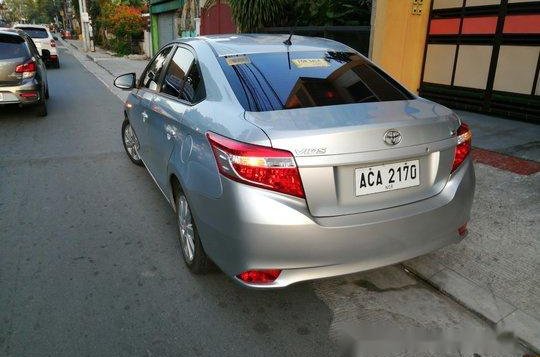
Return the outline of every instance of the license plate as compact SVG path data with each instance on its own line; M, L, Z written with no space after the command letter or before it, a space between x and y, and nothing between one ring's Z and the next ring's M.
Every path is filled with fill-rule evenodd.
M369 167L359 168L355 170L355 192L356 196L360 196L365 195L417 186L420 184L419 179L419 160L408 161Z

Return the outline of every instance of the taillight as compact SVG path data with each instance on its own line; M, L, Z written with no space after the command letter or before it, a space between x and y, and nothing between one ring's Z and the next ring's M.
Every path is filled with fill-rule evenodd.
M20 95L19 93L20 97L27 99L31 99L38 98L38 92L34 91L29 91L25 92L21 92Z
M463 162L471 152L472 133L469 128L469 127L466 123L462 123L457 131L457 145L455 149L454 159L451 172L454 172Z
M269 147L250 144L240 142L209 132L207 136L213 150L218 167L221 174L233 180L255 186L303 198L305 197L300 175L293 156L290 152Z
M17 66L15 70L16 73L22 73L22 77L25 78L29 78L35 75L37 69L37 65L34 61L30 61L28 62Z
M56 43L54 39L51 39L50 44L51 47L56 47Z
M274 269L268 269L266 270L254 270L246 271L242 273L237 275L237 278L246 283L253 284L268 284L274 282L279 276L282 270Z

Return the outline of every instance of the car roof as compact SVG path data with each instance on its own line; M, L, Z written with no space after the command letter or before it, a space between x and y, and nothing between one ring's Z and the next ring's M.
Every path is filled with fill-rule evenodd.
M12 27L17 28L41 28L47 30L47 27L43 25L33 24L17 24Z
M291 39L292 45L287 47L283 42L289 38L289 34L231 34L227 35L214 35L179 39L179 41L188 43L194 41L203 41L209 44L219 57L231 55L262 53L309 51L325 51L348 52L356 52L355 50L341 43L331 40L322 38L293 35Z
M15 29L0 29L0 34L5 35L9 35L23 37L22 35L22 31Z
M24 24L19 24L12 27L15 29L22 29L20 30L27 29L34 29L45 30L49 35L50 29L49 31L48 27L42 25Z

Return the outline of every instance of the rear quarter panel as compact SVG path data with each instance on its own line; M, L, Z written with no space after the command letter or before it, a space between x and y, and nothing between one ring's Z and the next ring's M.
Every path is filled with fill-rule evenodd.
M238 102L227 81L211 48L204 41L198 40L185 42L195 50L203 78L206 92L206 99L199 103L187 109L180 121L180 130L168 166L169 176L175 175L179 180L192 206L202 219L210 219L210 217L204 217L205 210L199 197L216 199L222 196L221 179L212 150L206 136L206 132L214 132L238 140L265 145L270 145L270 141L261 129L244 119L244 110ZM168 188L172 198L172 187Z

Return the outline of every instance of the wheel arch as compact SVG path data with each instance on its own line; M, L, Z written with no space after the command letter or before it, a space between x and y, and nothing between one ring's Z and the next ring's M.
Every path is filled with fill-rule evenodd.
M171 173L169 177L169 183L172 194L173 201L176 205L178 197L178 191L183 191L182 185L181 185L180 181L175 173Z

